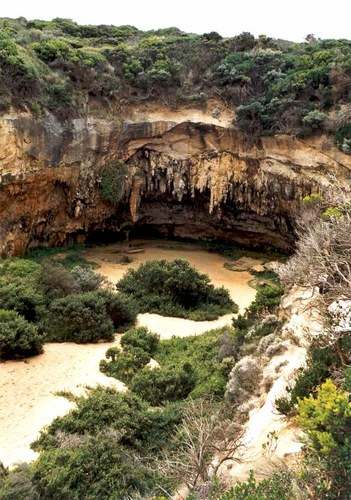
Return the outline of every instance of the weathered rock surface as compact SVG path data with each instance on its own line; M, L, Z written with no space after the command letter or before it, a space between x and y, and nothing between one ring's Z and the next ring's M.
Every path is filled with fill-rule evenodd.
M193 238L216 238L251 245L268 245L287 250L293 246L298 204L303 196L327 188L331 182L330 173L339 178L346 178L351 167L351 158L335 149L328 136L307 142L285 136L264 138L259 146L252 146L247 138L224 122L196 111L139 113L135 110L124 116L100 118L90 117L74 119L61 123L48 114L38 120L27 114L7 115L0 117L0 255L5 256L23 253L26 249L41 245L58 245L82 240L96 231L126 232L132 230L156 231L169 236ZM101 168L112 159L123 160L129 168L123 186L124 196L119 205L103 200L100 194Z

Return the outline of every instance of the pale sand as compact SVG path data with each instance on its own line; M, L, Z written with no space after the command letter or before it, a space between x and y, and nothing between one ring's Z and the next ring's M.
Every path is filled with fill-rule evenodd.
M99 370L99 361L104 358L106 350L119 342L119 338L113 343L79 345L71 343L55 344L45 344L45 351L42 355L23 361L11 361L0 364L0 421L1 425L0 440L0 459L6 466L12 466L17 462L33 460L37 455L28 446L37 437L41 428L49 423L57 416L63 415L74 405L62 397L55 396L55 392L65 390L81 395L85 385L92 386L97 384L112 385L120 389L126 388L123 384L102 374ZM149 243L144 253L132 255L133 261L132 268L149 259L172 259L178 257L186 258L201 271L208 273L215 286L223 285L229 289L232 297L242 310L254 300L255 292L247 283L253 277L247 272L233 272L225 269L223 265L226 259L219 255L196 249L197 247L159 248ZM231 324L232 315L226 315L215 321L196 322L177 318L168 318L153 314L141 314L139 318L139 323L160 334L161 338L169 338L173 335L182 336L202 333L210 329ZM121 245L110 245L84 251L85 256L102 265L97 271L115 283L120 279L129 266L104 261L103 259L118 260L118 255L113 252L119 249Z

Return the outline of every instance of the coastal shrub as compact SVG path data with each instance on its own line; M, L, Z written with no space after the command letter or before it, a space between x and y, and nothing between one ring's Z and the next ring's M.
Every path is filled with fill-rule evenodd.
M114 336L114 329L113 322L107 313L106 302L103 296L97 291L91 292L73 294L54 300L49 304L48 309L41 322L41 327L46 334L46 340L54 342L63 342L70 341L78 343L98 342L100 339L107 341L113 340Z
M37 327L18 314L16 311L0 310L0 360L5 359L21 358L35 355L42 352L43 339L38 333Z
M275 402L276 409L281 413L287 415L295 409L299 399L305 398L310 394L315 392L316 388L332 375L334 367L338 364L338 358L331 348L322 348L312 345L309 349L305 365L298 370L294 382L286 388L287 395L277 399Z
M44 303L44 297L36 289L35 284L32 280L23 278L25 279L16 279L12 281L5 279L0 279L0 308L2 309L13 310L17 312L28 321L35 322L38 320L38 308Z
M146 366L150 360L150 355L142 349L137 347L130 346L124 351L117 347L108 349L105 356L107 360L101 360L100 365L100 370L107 375L115 378L126 384L130 383L138 371Z
M7 472L2 478L0 470L0 496L1 500L38 500L38 492L34 483L34 472L32 464L23 463L18 465L13 469ZM1 463L0 468L1 470Z
M12 280L16 278L26 278L34 275L39 272L41 266L37 263L27 259L22 259L14 258L3 261L0 267L0 275Z
M329 379L319 387L315 396L311 395L298 402L298 415L297 420L308 437L306 449L307 455L307 481L309 477L308 469L311 468L318 471L319 481L314 482L314 493L317 498L348 498L350 492L349 487L351 479L351 466L350 462L351 448L350 434L351 430L351 406L349 394L336 387L332 381Z
M273 313L280 303L281 298L285 290L280 286L276 286L274 285L261 288L258 290L254 301L250 305L247 310L249 315L256 315L260 313Z
M219 500L289 500L295 497L294 484L292 474L287 470L281 470L262 480L258 480L256 479L253 471L250 472L250 476L246 481L240 482L219 496Z
M59 446L60 435L63 433L71 435L93 435L105 429L112 429L120 432L119 440L122 444L130 446L137 446L140 440L146 436L150 425L150 421L148 411L148 405L137 396L131 392L120 392L112 388L98 387L90 390L87 397L80 397L76 402L76 408L72 410L67 414L62 417L58 417L45 429L41 433L39 437L32 445L33 449L39 451L48 449Z
M148 261L144 263L137 269L129 269L122 279L117 284L117 289L134 298L141 312L157 313L170 316L189 317L196 320L201 319L214 319L223 314L237 311L237 307L231 299L227 290L223 288L216 288L210 282L208 275L200 273L185 260L176 258L174 261L161 260L157 261Z
M115 331L125 331L129 327L135 324L137 317L137 305L133 299L133 298L121 293L113 293L106 290L98 290L98 296L104 300L107 313L113 324Z
M194 399L213 395L223 397L227 382L227 376L226 372L218 358L221 347L221 337L226 334L232 338L234 334L233 329L226 327L224 328L210 331L198 336L176 337L169 339L160 341L158 345L157 351L154 356L159 363L163 367L175 365L181 366L185 364L191 365L195 375L195 385L189 396Z
M128 351L132 348L140 348L151 356L156 352L157 347L159 343L159 335L155 334L151 332L145 327L138 327L127 331L123 336L121 340L121 345L123 349Z
M136 453L118 444L112 436L101 433L94 436L88 436L77 446L67 446L42 452L34 466L34 480L40 498L80 500L81 499L91 500L95 499L108 500L112 498L147 498L154 497L158 490L157 485L162 485L163 489L167 488L167 482L157 473L147 466L147 462L140 460Z
M37 281L41 267L37 263L24 259L8 259L0 266L0 309L15 310L28 321L33 322L37 321L37 309L43 302L43 297L37 286Z
M71 273L78 287L81 292L86 292L95 290L99 288L104 281L104 277L94 272L91 268L87 267L81 267L79 264L72 269Z
M44 260L41 264L41 271L38 278L38 288L45 297L47 302L79 292L80 288L75 278L69 270L61 263L50 260Z
M129 388L144 400L157 407L167 401L171 402L185 399L195 387L196 381L194 371L191 365L187 363L183 365L170 365L154 369L150 369L146 368L137 372L131 381Z

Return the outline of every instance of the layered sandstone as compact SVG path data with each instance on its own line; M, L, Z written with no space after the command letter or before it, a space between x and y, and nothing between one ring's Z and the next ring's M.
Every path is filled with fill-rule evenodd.
M61 124L53 115L47 114L38 120L26 113L1 116L0 122L0 252L3 257L22 253L29 248L42 245L58 245L84 240L96 231L118 233L122 238L127 232L152 231L175 237L222 239L252 245L267 245L289 250L293 244L299 203L306 194L330 188L335 178L347 180L351 166L351 158L335 149L332 140L325 136L314 140L304 141L287 136L267 137L255 145L231 125L231 115L224 111L221 118L213 118L210 112L189 109L176 111L158 108L129 110L122 116L90 117L68 120ZM100 192L101 170L110 159L122 160L129 168L123 182L123 200L117 204L102 199Z

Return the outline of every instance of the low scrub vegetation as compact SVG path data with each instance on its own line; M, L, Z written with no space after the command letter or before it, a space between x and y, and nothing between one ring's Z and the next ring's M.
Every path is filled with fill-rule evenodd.
M2 263L0 269L0 359L7 359L30 356L42 353L44 341L59 342L70 341L78 343L95 342L102 340L113 340L115 331L124 331L135 323L137 314L137 307L131 298L122 294L99 289L105 280L102 276L94 272L89 264L74 251L70 251L59 259L55 255L57 251L49 251L33 252L28 259L10 259ZM55 258L49 258L52 253Z
M37 327L33 324L28 322L25 318L14 311L0 309L0 361L5 359L20 358L32 356L42 352L43 341L43 337L38 334Z
M94 108L98 103L107 109L116 106L118 110L125 105L157 100L175 108L183 103L203 106L212 99L221 100L224 106L236 108L235 125L248 134L251 140L258 141L262 135L291 134L303 137L325 131L334 134L336 145L346 154L351 154L350 117L349 111L351 66L351 42L347 40L321 40L311 36L301 43L273 39L265 34L255 38L252 34L245 32L231 38L225 38L214 32L198 35L185 33L176 28L142 31L130 26L91 26L79 25L71 20L57 18L50 21L21 19L0 19L0 58L1 70L0 85L1 91L0 108L4 113L11 107L29 110L37 119L48 109L62 119L76 115L84 103ZM118 202L124 191L120 182L114 187L103 184L103 191L111 201Z
M238 308L231 299L227 290L223 288L216 288L210 282L208 275L200 273L185 260L177 259L173 261L148 261L135 270L133 269L128 270L124 277L117 283L117 289L133 298L137 303L141 312L157 313L168 316L182 317L200 321L217 319L221 315L232 312L237 312Z

